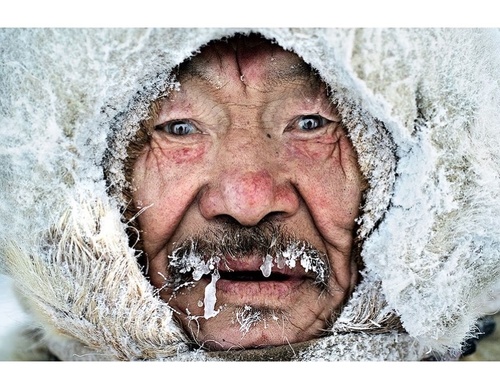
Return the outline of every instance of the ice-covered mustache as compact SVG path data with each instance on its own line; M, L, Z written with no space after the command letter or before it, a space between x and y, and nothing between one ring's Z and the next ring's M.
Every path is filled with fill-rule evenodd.
M200 279L205 275L212 275L212 280L218 281L218 270L227 258L244 260L244 256L255 256L262 257L262 263L260 269L264 277L269 277L274 266L282 270L285 266L292 268L299 264L307 272L311 271L314 277L314 283L322 290L327 289L330 275L330 267L326 254L315 248L310 243L296 238L278 225L270 223L252 227L244 227L233 224L224 224L203 234L182 241L169 257L169 267L170 283L167 287L172 287L173 291Z

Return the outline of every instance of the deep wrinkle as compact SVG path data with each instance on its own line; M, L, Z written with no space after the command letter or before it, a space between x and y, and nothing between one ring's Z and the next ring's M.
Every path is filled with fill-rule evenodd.
M138 217L145 253L149 259L148 275L164 300L176 311L180 324L186 333L194 333L196 342L210 344L211 349L225 349L229 346L254 347L278 345L303 341L316 337L336 313L356 282L356 268L350 264L356 213L361 196L355 172L349 181L345 173L358 167L349 157L351 153L338 152L339 142L345 141L337 111L329 99L324 86L316 77L312 83L313 72L295 55L265 41L236 61L233 48L222 48L222 42L208 46L184 68L191 66L191 74L178 73L180 88L162 101L151 134L154 140L150 145L158 146L151 170L141 157L136 165L134 202L143 206L156 204ZM323 252L331 270L325 283L326 290L317 287L314 279L296 269L283 273L274 266L267 278L256 276L266 257L244 253L236 258L222 257L235 276L218 273L215 283L212 270L197 280L180 278L172 290L168 284L174 280L168 268L173 252L183 240L206 235L206 230L221 220L235 222L247 229L265 221L276 222ZM240 327L234 324L236 311L245 306L276 311L289 318L282 322L279 330L257 321L241 339ZM168 133L170 121L195 123L196 129L181 135ZM319 120L322 126L302 127L301 117L319 115L330 121ZM215 292L206 299L205 292L215 286ZM195 66L204 66L202 77L192 73L201 73ZM241 73L245 75L245 86L240 80ZM211 304L206 311L203 301ZM282 82L288 77L292 83Z

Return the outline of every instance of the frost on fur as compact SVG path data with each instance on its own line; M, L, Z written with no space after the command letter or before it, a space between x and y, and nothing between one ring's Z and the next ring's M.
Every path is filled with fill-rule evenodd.
M18 288L28 309L45 325L46 342L59 341L66 336L84 344L97 355L124 360L145 359L176 354L183 346L182 335L172 322L170 308L156 296L156 292L143 275L137 263L134 252L122 241L127 240L118 213L104 203L94 202L76 204L64 214L59 223L52 227L48 236L40 242L40 246L31 248L29 253L11 246L7 260L13 277L18 283ZM106 229L106 238L101 234ZM30 297L36 295L36 300Z
M423 343L436 350L460 344L480 314L497 310L500 298L499 286L500 150L500 88L500 38L498 30L452 29L302 29L255 29L300 56L315 68L327 84L358 155L358 163L368 185L357 226L364 271L362 281L332 327L330 336L321 339L301 359L421 359ZM171 310L145 278L124 233L119 210L123 185L127 183L123 168L128 142L148 112L148 105L168 89L169 71L211 40L233 35L233 29L74 29L2 29L0 34L3 47L1 72L0 191L0 268L14 279L30 312L44 330L44 338L63 359L78 359L83 353L123 360L179 358L184 335L171 320ZM217 282L216 263L198 256L184 266L190 280L175 285L186 287L204 276L211 279L205 302L208 316L217 311L214 292ZM263 254L262 276L271 276L274 267L299 265L326 280L321 262L290 252L286 255ZM242 312L239 318L243 332L253 320L251 312ZM67 337L83 346L68 346ZM403 322L409 334L400 329Z

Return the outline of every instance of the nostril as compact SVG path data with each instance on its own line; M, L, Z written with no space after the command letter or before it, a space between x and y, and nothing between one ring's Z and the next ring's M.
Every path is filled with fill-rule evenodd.
M225 214L219 214L221 215L216 215L213 220L221 224L230 225L236 225L240 226L240 223L233 217L229 215Z
M260 222L261 223L269 222L274 221L280 220L286 217L287 213L283 211L274 211L265 215Z
M274 221L278 221L286 217L286 212L275 211L267 214L255 225L251 225L250 227L259 225L267 223L271 223ZM214 221L215 221L221 224L230 225L241 226L246 227L243 225L235 218L229 215L225 214L221 214L214 217Z

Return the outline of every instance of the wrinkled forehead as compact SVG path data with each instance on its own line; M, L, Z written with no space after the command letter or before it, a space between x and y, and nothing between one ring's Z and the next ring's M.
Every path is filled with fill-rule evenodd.
M248 86L263 90L270 89L281 84L300 82L305 82L311 85L320 85L320 80L316 72L295 53L285 50L276 44L259 36L252 35L248 36L241 35L225 40L211 42L200 50L198 54L179 66L177 74L179 81L195 78L200 79L218 88L222 87L230 82L241 82Z

